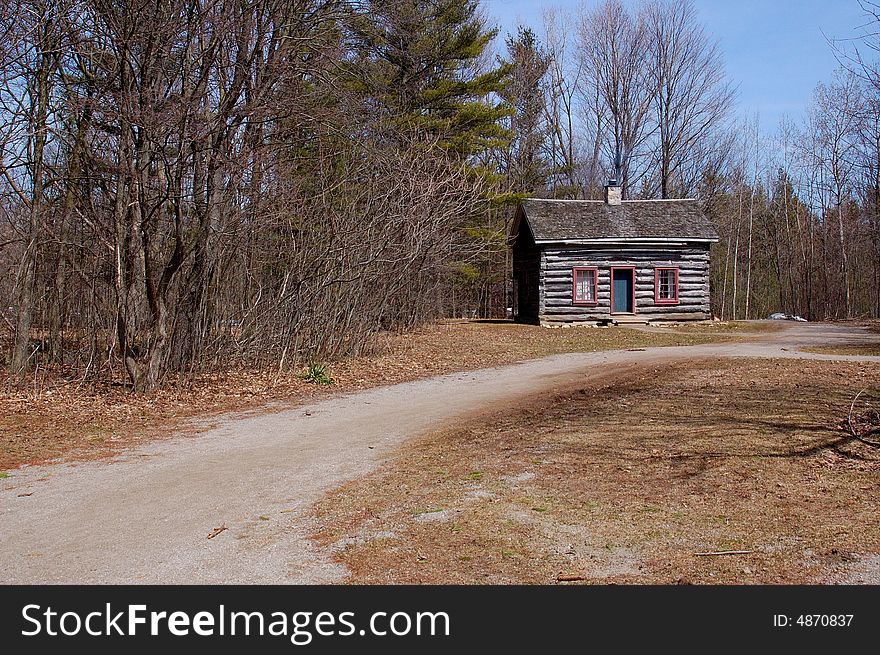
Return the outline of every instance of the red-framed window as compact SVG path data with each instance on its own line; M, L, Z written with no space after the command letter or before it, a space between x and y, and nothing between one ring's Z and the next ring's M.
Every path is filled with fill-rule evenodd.
M594 267L574 267L572 275L573 279L572 296L572 302L576 305L598 305L598 300L597 290L598 284L598 269Z
M657 267L655 270L655 304L679 304L679 269L676 267Z

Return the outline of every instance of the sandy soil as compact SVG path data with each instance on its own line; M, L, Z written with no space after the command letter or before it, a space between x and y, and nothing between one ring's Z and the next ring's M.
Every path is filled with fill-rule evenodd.
M451 425L456 419L517 398L607 375L620 367L655 366L664 362L722 357L803 358L834 361L880 361L880 357L848 356L797 352L798 347L829 346L871 342L871 336L861 328L802 324L756 338L753 342L555 355L523 363L363 391L272 414L224 417L212 428L196 436L181 436L129 450L115 460L21 468L0 483L0 583L311 583L340 581L346 572L307 538L316 528L310 521L310 509L327 491L371 471L393 457L399 445L426 432ZM226 528L210 539L206 538L218 528Z

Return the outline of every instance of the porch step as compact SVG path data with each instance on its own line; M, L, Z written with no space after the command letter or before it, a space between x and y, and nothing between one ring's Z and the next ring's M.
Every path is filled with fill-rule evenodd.
M637 316L622 316L620 317L615 317L611 319L612 324L617 325L630 325L635 324L642 325L646 325L649 323L649 319L645 317Z

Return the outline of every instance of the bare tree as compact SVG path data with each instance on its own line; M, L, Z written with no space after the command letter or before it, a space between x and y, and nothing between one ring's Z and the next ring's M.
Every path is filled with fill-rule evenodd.
M485 249L502 252L503 230L474 245L473 230L498 227L477 225L487 190L471 168L423 130L414 131L373 110L376 98L357 85L358 72L342 29L350 8L335 0L258 0L244 4L167 0L129 5L103 0L18 0L0 10L0 72L0 287L14 290L14 314L3 321L17 332L11 359L14 372L34 363L65 363L69 370L127 377L133 389L151 390L166 376L238 365L278 370L315 358L342 356L363 351L376 331L402 329L442 314L453 261L474 261Z
M847 201L851 193L857 152L855 139L860 93L855 79L852 75L846 74L830 85L821 84L817 86L814 106L809 116L810 152L813 166L818 170L819 188L818 202L823 220L832 219L836 225L836 257L841 280L842 300L833 314L838 317L851 317L853 312L852 299L850 256L847 223L849 210ZM832 282L826 280L826 287ZM831 245L826 242L826 249Z
M711 165L712 158L725 150L726 122L733 106L735 95L733 86L726 77L721 54L716 44L708 39L691 0L655 0L646 6L645 21L651 60L649 71L652 80L650 85L655 91L653 102L657 126L657 161L656 168L661 199L692 194L704 170Z
M551 8L545 8L543 13L544 35L550 61L544 84L546 122L550 133L549 156L552 166L551 190L554 196L576 198L589 195L596 178L602 130L595 121L590 125L584 125L580 120L578 105L584 83L583 64L580 59L570 56L572 47L568 16L560 13ZM587 162L581 161L581 143L592 140L591 154Z
M648 36L645 11L640 11L635 15L630 14L619 0L607 0L594 9L583 11L580 24L578 55L581 59L585 76L596 89L607 114L602 115L609 161L617 161L624 193L632 193L646 175L645 162L649 154L649 143L656 126L651 111L656 93L656 76L652 74L649 55L651 46Z
M22 247L15 280L14 299L16 310L15 337L10 360L11 371L17 374L25 368L34 352L31 343L31 330L36 309L36 277L48 208L47 187L47 146L50 140L53 88L57 80L55 74L60 43L58 30L59 8L56 3L44 0L22 1L10 4L3 29L7 37L3 63L5 88L2 93L2 112L5 117L5 135L6 151L0 161L8 162L4 173L8 182L19 196L23 204ZM19 139L12 135L19 131Z

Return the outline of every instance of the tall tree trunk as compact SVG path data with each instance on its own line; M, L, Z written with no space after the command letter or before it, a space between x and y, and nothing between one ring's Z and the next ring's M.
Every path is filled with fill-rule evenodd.
M50 20L40 26L43 31L42 39L38 46L36 73L35 77L36 87L32 93L36 103L31 112L30 125L34 137L32 160L30 164L30 173L32 180L32 195L28 212L28 227L25 246L18 268L15 290L15 300L17 305L15 335L10 364L11 373L18 376L27 368L32 352L30 340L35 311L35 291L36 275L44 218L43 196L44 192L44 155L48 128L47 124L52 64L52 55L48 51Z
M81 155L84 144L85 130L90 118L90 112L86 111L77 123L76 136L67 160L67 176L65 193L61 212L56 229L59 235L56 253L56 267L54 281L53 294L48 307L48 340L49 356L54 363L63 363L63 331L65 287L68 267L67 240L67 233L73 212L78 184L77 179L81 172Z
M850 270L848 254L846 245L842 203L838 202L837 212L838 222L838 231L839 245L841 252L841 273L843 277L844 291L844 314L845 318L852 318L852 306L850 284Z

